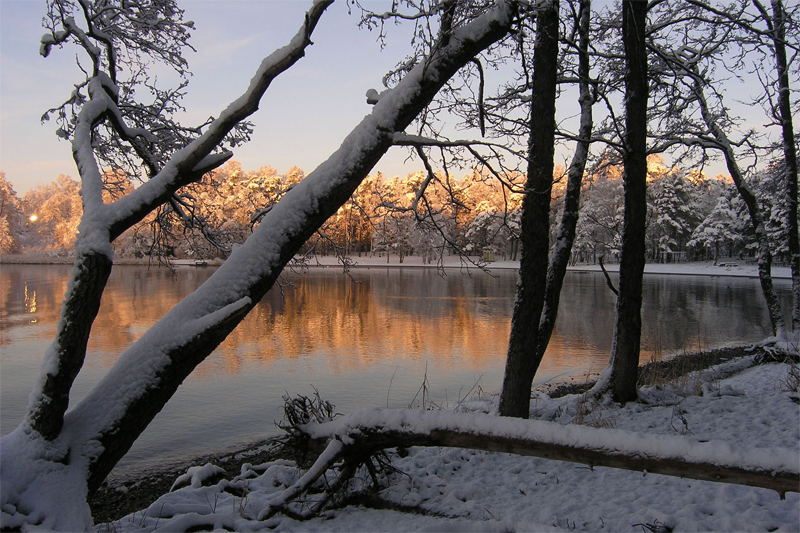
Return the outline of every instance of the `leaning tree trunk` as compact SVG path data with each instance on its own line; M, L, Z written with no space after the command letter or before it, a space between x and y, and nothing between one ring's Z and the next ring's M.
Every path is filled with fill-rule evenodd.
M798 233L798 165L790 97L789 73L785 42L786 28L786 15L781 0L772 0L773 20L773 41L778 77L778 112L782 128L782 135L785 164L788 217L788 245L792 275L792 292L793 298L792 321L792 328L795 332L800 331L800 237Z
M548 270L544 306L538 329L534 372L538 369L552 335L557 317L561 290L574 243L579 215L580 196L583 176L588 158L593 125L592 108L594 102L590 88L589 33L591 9L591 0L581 0L579 16L579 99L581 114L577 146L568 171L568 178L564 201L564 208L554 249Z
M521 247L520 268L499 411L502 416L529 418L531 384L539 361L535 361L538 327L545 298L549 244L549 211L553 178L554 156L555 116L559 35L559 0L551 0L542 5L536 16L537 28L533 62L534 67L532 92L527 176L523 201L520 233Z
M780 337L784 336L786 328L781 305L774 288L771 272L772 264L772 257L763 215L757 198L745 181L734 155L732 148L729 143L724 151L726 164L741 197L747 207L750 218L754 228L758 247L758 266L760 283L767 306L773 334Z
M716 121L715 117L709 108L703 90L703 79L695 70L693 90L699 105L703 119L724 155L726 164L739 194L746 206L754 229L758 248L758 266L760 283L767 306L773 334L777 336L784 336L786 328L781 305L775 292L771 272L772 258L763 215L757 197L746 182L737 162L733 147L728 137Z
M100 306L101 298L111 271L113 253L111 242L157 207L167 202L179 188L201 178L203 174L219 166L232 156L230 152L212 154L234 126L256 111L261 98L273 80L303 57L305 48L311 44L310 37L319 19L333 0L325 0L315 4L309 12L295 41L266 58L246 93L210 124L205 133L174 155L166 165L147 182L124 197L110 204L103 204L103 178L93 147L94 131L98 124L106 122L123 138L131 141L142 133L127 128L121 121L116 99L112 97L118 89L108 77L94 76L88 83L89 102L82 107L76 121L72 144L73 157L80 174L83 214L76 243L76 256L61 313L56 339L46 353L41 377L34 388L23 425L39 434L47 441L54 441L60 435L72 385L83 364L90 331Z
M432 99L447 80L478 53L507 34L514 18L514 3L507 0L463 28L455 28L448 44L412 70L394 89L386 93L331 157L292 189L262 220L257 229L203 285L177 305L121 356L118 362L82 402L67 414L66 422L73 422L75 445L88 455L89 491L94 491L194 368L205 359L272 286L284 267L309 237L350 198L356 188L392 144L395 132L403 131ZM107 409L98 409L98 405L109 405ZM92 442L102 446L92 449Z
M623 0L623 41L625 50L626 68L625 85L626 130L623 141L624 187L624 213L617 312L614 336L612 340L610 385L613 399L619 403L637 399L636 384L640 350L642 289L645 260L646 205L646 184L647 168L646 155L648 87L647 56L645 33L647 2L632 0Z

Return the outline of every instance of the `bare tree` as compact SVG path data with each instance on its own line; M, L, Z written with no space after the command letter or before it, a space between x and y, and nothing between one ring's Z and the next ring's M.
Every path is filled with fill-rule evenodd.
M555 117L559 38L559 4L557 0L544 3L536 18L537 27L534 51L527 178L522 206L520 267L500 408L501 415L527 418L529 414L529 400L531 385L537 365L534 360L538 324L544 304L549 248L549 212L553 179L555 135Z
M64 113L64 134L72 140L74 157L81 176L84 213L76 247L76 258L55 341L47 352L41 376L32 394L29 411L19 428L2 439L2 527L20 527L28 521L52 529L86 529L92 524L85 498L96 489L193 369L228 335L276 281L283 268L306 241L347 199L393 142L395 134L404 130L439 91L443 84L478 53L507 34L515 21L516 1L500 0L477 15L443 27L447 34L409 67L395 87L387 92L328 160L287 193L263 218L251 236L200 288L183 300L119 356L117 363L79 404L67 411L70 387L83 362L89 335L112 264L111 242L126 229L169 200L181 188L232 156L219 148L255 110L272 80L303 57L316 23L333 0L315 1L293 41L265 58L246 92L187 140L176 138L181 131L150 120L164 111L157 106L140 121L120 109L120 85L115 81L122 52L140 49L184 69L179 53L187 38L180 11L172 0L81 3L51 2L52 33L43 39L43 51L71 39L85 50L91 62L83 88L68 103L74 118ZM140 158L150 179L124 197L107 204L103 203L101 161L107 152L96 152L98 146L118 146L122 155ZM130 71L146 80L146 66Z
M686 0L705 14L704 22L729 28L730 40L741 49L735 56L740 64L746 55L760 52L752 68L761 81L765 92L754 100L764 106L770 119L781 131L780 147L786 194L787 214L787 241L792 272L792 292L793 296L792 329L796 332L800 327L800 237L798 231L798 184L797 142L794 132L790 80L794 61L789 60L789 52L795 59L800 51L800 47L797 16L800 11L800 5L795 3L789 10L782 0L771 0L771 11L759 0L739 0L723 6L712 5L703 0ZM773 77L763 67L764 61L773 63L775 68ZM698 51L706 51L707 47L697 47Z
M790 20L782 0L771 0L772 18L758 0L752 0L764 18L770 32L778 82L776 113L774 114L781 127L788 212L788 244L792 274L793 307L792 312L792 328L795 332L800 331L800 236L798 232L798 166L796 142L794 134L789 71L786 41ZM797 32L796 24L793 28Z
M755 16L747 13L749 2L736 2L722 9L696 0L691 0L691 6L664 4L668 21L662 29L669 26L669 36L653 40L649 46L658 59L662 87L668 86L669 104L660 112L662 127L659 133L662 146L681 144L700 149L703 156L709 151L721 153L738 192L746 207L755 234L760 282L774 335L783 338L787 333L783 312L774 289L771 271L773 258L767 227L769 215L765 210L747 179L747 171L740 162L743 158L752 161L751 170L761 154L769 153L772 147L759 145L759 135L752 130L741 134L738 140L732 140L738 122L731 117L725 104L723 91L719 89L720 81L714 78L715 68L733 71L740 68L751 47L764 48L763 37L772 38L773 51L786 43L774 30L769 14L757 0L752 3L760 8ZM772 114L782 127L784 151L787 161L791 161L794 142L786 149L786 123L791 128L791 114L786 122L779 109L783 101L780 96ZM797 200L796 188L794 193L789 192L789 243L790 256L797 230L791 212ZM779 86L778 93L789 98L788 76ZM767 18L767 30L759 30L755 24ZM766 82L764 98L770 100L772 89ZM792 176L787 176L787 192L792 190ZM789 72L778 67L778 77ZM680 9L682 16L676 17Z
M695 69L695 75L693 83L693 91L701 110L703 119L724 156L726 164L739 194L747 207L749 215L753 225L758 245L758 262L760 283L767 305L772 328L773 334L783 337L786 333L786 328L781 306L774 289L771 272L772 262L772 256L767 236L765 216L753 191L744 179L744 175L737 161L733 145L725 132L710 109L704 91L705 82Z

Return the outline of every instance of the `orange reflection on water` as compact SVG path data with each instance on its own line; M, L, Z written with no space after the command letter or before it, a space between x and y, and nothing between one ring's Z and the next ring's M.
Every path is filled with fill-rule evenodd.
M36 313L37 309L36 298L36 290L29 290L28 284L26 282L24 289L25 312L30 313Z
M287 274L288 286L274 288L207 360L197 368L191 379L211 379L218 374L235 375L247 367L249 371L266 371L277 361L313 364L331 374L358 372L375 365L428 362L441 372L473 372L500 371L504 365L516 279L514 272L500 272L496 278L477 272L465 276L456 271L443 278L433 270L355 269L349 277L334 269L312 269L303 275ZM211 268L179 268L175 273L163 268L116 266L112 273L89 342L85 367L95 371L111 368L118 356L153 324L215 271ZM17 275L25 312L36 312L42 338L52 341L69 268L40 266L35 282L23 280L31 267L15 267L3 274ZM572 336L567 340L556 331L541 370L545 372L573 366L586 353L586 345L576 346L574 338L608 343L601 331L610 327L595 314L563 305L559 321L569 326ZM591 288L589 306L606 305L607 291Z
M333 373L356 372L373 363L391 358L397 361L431 359L441 368L448 369L466 362L477 369L502 363L509 332L510 299L506 297L459 294L451 296L425 296L417 293L430 288L428 282L433 272L400 280L399 272L353 273L355 280L331 278L331 273L313 273L292 279L294 286L270 293L217 350L224 360L223 371L234 374L246 363L270 364L277 360L324 356Z
M495 278L476 272L468 276L454 272L443 278L431 269L354 269L349 277L334 269L312 269L304 275L287 274L291 286L275 287L195 373L192 379L264 371L281 361L296 364L287 371L303 373L303 363L328 374L359 372L376 365L427 362L443 372L503 372L516 279L515 272L498 272ZM748 331L759 337L749 302L758 302L757 282L663 276L646 278L644 300L642 361L692 346L711 346L734 339ZM86 367L93 370L109 368L121 353L162 316L212 274L214 268L183 268L174 273L164 268L115 266L89 341ZM543 375L584 368L600 369L606 363L614 325L614 300L600 276L585 274L572 274L563 288L558 324L539 372ZM70 267L19 265L4 265L0 304L0 345L6 346L21 332L16 326L35 327L35 336L48 344L52 341ZM38 354L27 349L24 356L40 358L45 348ZM32 314L39 323L31 324Z

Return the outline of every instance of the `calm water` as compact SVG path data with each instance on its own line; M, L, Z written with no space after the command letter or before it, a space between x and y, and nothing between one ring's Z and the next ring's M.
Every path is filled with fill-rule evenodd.
M461 398L475 385L485 392L497 392L501 386L516 277L513 271L500 271L495 278L477 272L467 276L454 271L444 278L429 269L372 269L354 269L350 278L335 269L313 269L302 276L288 274L282 290L274 289L216 351L195 370L118 466L119 473L147 468L172 459L229 448L277 432L273 421L280 419L283 392L311 394L314 386L343 413L367 406L408 407L426 378L434 402ZM756 279L654 275L645 277L643 350L642 361L680 351L765 338L770 328ZM53 338L69 271L69 266L2 265L0 275L0 432L9 433L20 421L45 348ZM73 389L72 402L83 396L114 362L119 353L168 310L212 274L213 268L180 268L173 274L166 269L120 266L113 271L89 345L86 364ZM557 327L535 383L600 371L606 365L613 331L614 299L600 274L574 272L567 275ZM783 299L788 299L788 281L776 282Z

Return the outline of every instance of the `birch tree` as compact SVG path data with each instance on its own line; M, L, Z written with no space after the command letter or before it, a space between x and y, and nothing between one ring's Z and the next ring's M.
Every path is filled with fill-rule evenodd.
M173 0L108 2L54 0L49 4L48 33L42 40L42 53L70 42L80 47L86 59L85 78L65 105L53 110L60 122L60 134L70 139L80 177L83 214L76 245L76 257L54 342L46 352L41 375L34 388L25 419L17 429L1 439L2 528L17 528L27 524L53 529L74 530L92 527L87 500L194 368L215 349L272 286L287 263L307 240L349 197L379 159L452 76L483 49L507 35L515 21L516 1L500 0L480 11L447 12L437 40L406 70L393 88L383 93L374 108L348 136L334 154L284 196L262 219L255 231L203 285L177 305L119 356L115 365L79 403L68 410L70 388L83 363L88 338L113 263L111 241L165 202L178 212L183 211L175 193L233 155L225 148L244 140L248 133L247 117L254 113L271 82L305 55L315 26L333 0L316 0L292 41L264 59L246 91L208 123L196 128L184 128L168 119L185 84L176 91L155 91L155 105L120 105L135 94L124 89L147 83L147 61L160 60L180 73L186 71L181 52L188 44L188 25ZM103 166L124 167L134 159L146 172L146 181L126 195L110 203L103 203ZM126 164L114 164L119 155Z

